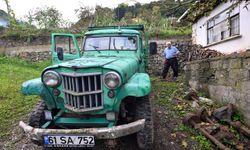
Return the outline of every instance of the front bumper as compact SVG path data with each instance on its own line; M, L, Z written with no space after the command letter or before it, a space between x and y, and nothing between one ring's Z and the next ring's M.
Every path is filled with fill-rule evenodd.
M29 138L34 139L32 140L42 141L44 135L55 134L80 134L91 135L95 136L96 139L115 139L124 136L132 134L137 132L143 129L145 124L145 119L141 119L131 123L117 126L109 127L111 128L106 127L100 128L90 128L70 129L49 129L35 128L30 126L26 124L22 121L19 122L19 126L24 130L24 132L28 134Z

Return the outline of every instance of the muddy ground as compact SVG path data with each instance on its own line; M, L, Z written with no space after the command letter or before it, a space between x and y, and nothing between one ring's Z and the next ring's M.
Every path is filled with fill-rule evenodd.
M164 149L173 150L180 150L185 148L181 145L182 137L186 138L188 135L183 134L177 135L179 137L171 136L173 132L173 131L178 125L180 121L181 120L174 120L166 116L166 112L165 108L158 105L154 104L154 130L155 130L154 134L155 140L154 149L159 150L166 150ZM30 142L28 139L20 129L15 125L12 136L8 139L4 139L1 144L0 149L11 150L42 150L43 148L42 146L38 146ZM136 145L136 140L134 135L130 135L130 136L125 137L117 141L117 146L113 149L127 150L132 149L130 150L134 150L138 149ZM100 143L98 143L98 145L94 148L95 150L102 149L108 149L110 148L106 148L104 144ZM27 120L28 116L25 116L24 119Z

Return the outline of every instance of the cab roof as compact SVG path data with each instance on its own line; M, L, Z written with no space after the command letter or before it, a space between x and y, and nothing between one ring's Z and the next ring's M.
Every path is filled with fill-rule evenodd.
M130 29L100 29L96 30L88 31L84 34L87 35L91 35L106 34L140 34L140 32L136 30Z

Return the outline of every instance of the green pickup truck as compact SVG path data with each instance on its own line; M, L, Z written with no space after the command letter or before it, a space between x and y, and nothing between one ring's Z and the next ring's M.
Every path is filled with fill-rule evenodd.
M136 136L138 147L142 149L151 149L154 140L153 131L152 108L149 95L151 90L151 85L149 76L146 72L148 61L148 53L155 54L157 51L157 45L153 42L148 44L147 36L142 25L135 25L133 26L117 26L89 27L83 38L81 46L78 45L79 39L74 34L52 33L52 65L44 69L40 78L34 79L27 81L22 84L21 90L24 95L38 95L42 98L32 112L28 123L20 121L19 125L27 134L32 141L43 144L45 148L56 147L95 147L95 141L100 139L111 140L132 134Z

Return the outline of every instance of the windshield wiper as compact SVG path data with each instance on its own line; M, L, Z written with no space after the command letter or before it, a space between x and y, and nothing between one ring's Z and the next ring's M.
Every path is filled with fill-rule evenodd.
M96 46L90 44L88 45L94 48L94 49L100 53L100 50L96 49L100 47Z
M119 53L119 50L116 48L115 43L115 39L113 39L113 45L114 49L118 52L116 53Z

